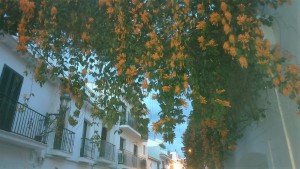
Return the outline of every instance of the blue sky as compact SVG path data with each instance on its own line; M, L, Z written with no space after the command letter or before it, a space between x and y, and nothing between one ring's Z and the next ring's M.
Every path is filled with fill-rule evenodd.
M158 114L161 110L161 109L158 102L156 100L152 100L151 95L152 97L152 93L150 93L148 98L144 99L144 100L150 112L149 115L150 120L149 127L149 131L150 131L149 135L149 139L153 139L157 138L162 140L162 135L158 134L155 134L153 130L152 132L152 122L156 121L159 119L159 115ZM182 142L182 138L181 138L186 129L187 125L187 123L182 123L184 124L178 124L175 129L176 138L174 139L173 144L169 144L165 143L166 146L168 150L172 151L176 151L182 157L184 157L182 152L181 149L183 146ZM191 107L190 103L188 108L184 110L184 114L188 115Z

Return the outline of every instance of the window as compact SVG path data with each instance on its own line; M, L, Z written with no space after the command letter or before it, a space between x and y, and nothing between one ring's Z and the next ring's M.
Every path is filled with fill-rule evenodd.
M147 146L143 145L143 154L146 155L146 147Z
M107 138L107 128L106 127L102 127L101 138L101 140L105 140L106 142Z
M4 65L1 75L0 80L0 128L7 131L10 131L13 121L15 114L16 105L18 101L23 81L23 77L7 65Z
M134 144L134 155L137 156L138 154L138 146Z
M120 150L124 150L125 148L125 139L121 137L120 138Z

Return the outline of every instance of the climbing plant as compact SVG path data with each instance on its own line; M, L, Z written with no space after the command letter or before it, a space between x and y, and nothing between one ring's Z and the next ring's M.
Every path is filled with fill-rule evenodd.
M92 115L96 118L105 118L106 123L115 124L123 112L119 108L125 99L132 107L131 112L133 116L140 124L138 128L140 132L146 134L148 121L147 117L148 111L142 99L149 96L160 104L159 120L151 124L156 132L162 133L165 140L172 142L175 136L174 129L176 125L184 122L183 109L191 102L192 110L188 115L190 120L188 129L185 135L191 146L198 146L203 166L222 168L222 162L226 153L235 148L236 140L242 136L242 129L249 121L256 120L263 116L263 109L257 106L255 102L261 90L267 87L277 87L283 95L289 96L299 104L300 83L298 75L300 70L296 65L289 65L285 62L286 58L277 46L272 46L269 40L264 38L264 34L261 28L261 24L270 24L273 18L258 14L263 6L276 7L287 1L283 0L161 0L87 0L0 0L0 16L6 15L11 16L1 21L1 29L12 34L17 34L19 42L17 48L21 53L30 50L38 61L35 73L35 79L42 84L53 77L63 76L64 90L71 93L78 109L71 121L76 125L76 119L86 97L86 83L95 83L93 90L100 95L90 95L93 102Z

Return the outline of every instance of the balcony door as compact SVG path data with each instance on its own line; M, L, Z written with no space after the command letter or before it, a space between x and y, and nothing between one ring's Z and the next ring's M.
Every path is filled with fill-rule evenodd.
M82 141L80 155L81 153L81 157L88 157L92 158L93 156L93 146L90 141L89 136L90 127L88 123L89 123L88 121L84 120L83 126Z
M4 65L1 75L0 80L0 129L7 130L5 131L10 131L12 126L16 108L20 93L23 81L23 77L7 65Z

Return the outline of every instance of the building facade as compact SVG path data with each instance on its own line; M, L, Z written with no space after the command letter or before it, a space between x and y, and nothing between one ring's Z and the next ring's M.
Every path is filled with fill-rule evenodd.
M171 157L170 168L171 169L186 169L185 161L184 158L180 157L178 153L176 152L170 152Z
M21 54L16 51L16 38L5 34L0 40L0 169L66 169L70 168L75 169L89 169L122 168L131 169L146 168L147 151L146 146L146 141L141 139L141 135L136 129L136 122L130 115L129 108L125 108L126 114L121 118L119 123L110 128L105 125L102 120L91 118L91 112L92 107L89 102L85 102L78 118L78 125L72 126L66 121L75 109L75 104L68 94L60 92L60 82L59 78L48 81L42 86L35 82L34 75L35 60L30 59L29 54ZM123 131L120 135L116 131L120 129Z
M254 123L246 129L245 133L242 139L238 141L237 148L228 158L225 162L225 169L296 169L300 168L300 148L299 144L300 140L300 136L299 132L300 128L300 118L299 116L296 103L290 99L281 95L276 88L262 92L262 97L259 102L266 104L262 106L266 108L266 118L262 119L258 122ZM287 61L291 64L299 66L300 52L300 20L299 16L300 6L300 1L292 1L291 5L287 4L275 10L273 9L263 9L264 15L273 15L273 25L270 27L263 26L265 37L269 39L272 44L279 44L283 51L289 51L293 57Z
M149 139L147 143L148 155L148 163L147 161L148 167L150 169L170 169L170 167L171 157L169 152L166 148L163 141L158 139L153 140Z

